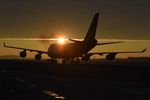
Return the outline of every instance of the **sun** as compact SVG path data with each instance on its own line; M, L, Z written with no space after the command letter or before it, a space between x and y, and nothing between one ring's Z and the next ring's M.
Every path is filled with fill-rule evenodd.
M58 38L58 42L61 44L63 44L65 41L65 39L63 38Z

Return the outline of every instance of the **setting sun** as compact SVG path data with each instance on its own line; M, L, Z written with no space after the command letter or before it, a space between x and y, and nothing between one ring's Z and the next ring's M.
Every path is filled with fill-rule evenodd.
M58 41L59 43L63 44L65 41L65 39L63 38L59 38Z

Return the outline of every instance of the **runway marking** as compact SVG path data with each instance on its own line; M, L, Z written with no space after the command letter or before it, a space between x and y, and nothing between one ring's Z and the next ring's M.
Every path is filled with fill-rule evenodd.
M66 97L60 96L57 94L53 92L48 90L45 90L43 91L42 92L50 96L60 100L64 100L65 98Z
M30 83L29 87L33 88L37 86L35 84L31 84Z
M2 73L8 72L5 70L1 70Z
M13 94L17 93L14 91L16 90L11 89L10 92Z
M24 82L26 81L18 77L15 79L20 82Z
M24 73L24 71L9 71L4 69L3 68L0 72L5 73L18 73L19 72L20 73Z

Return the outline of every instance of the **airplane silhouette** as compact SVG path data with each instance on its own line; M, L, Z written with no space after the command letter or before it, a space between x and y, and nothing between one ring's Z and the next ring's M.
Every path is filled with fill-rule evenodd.
M97 39L96 41L95 37L98 21L99 13L96 13L94 16L94 17L86 35L83 41L79 41L72 39L68 39L74 43L68 43L64 44L54 43L50 45L47 51L34 50L34 49L23 48L11 46L6 46L4 42L4 47L18 49L24 50L20 52L20 57L26 57L27 54L26 51L34 51L38 53L35 55L35 59L38 60L42 59L41 58L41 55L45 53L46 54L52 59L49 60L53 63L57 63L56 57L57 58L61 58L63 59L62 63L70 63L76 61L74 62L79 62L79 58L81 58L81 60L86 61L90 60L90 56L96 54L100 55L107 54L106 59L109 60L114 60L117 54L120 53L142 53L146 51L146 49L145 49L141 51L136 51L118 52L96 52L90 53L88 52L96 46L99 45L115 44L118 43L122 43L122 41L114 42L101 43L97 43Z

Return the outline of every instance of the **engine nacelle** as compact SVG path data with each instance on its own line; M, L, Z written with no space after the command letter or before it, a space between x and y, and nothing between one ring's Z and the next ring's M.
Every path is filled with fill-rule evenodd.
M84 55L83 57L82 55L82 60L85 61L91 60L90 59L90 55Z
M106 56L106 60L114 60L116 57L116 53L111 53Z
M41 58L41 54L36 54L35 57L36 60L40 60Z
M26 50L20 52L20 57L22 57L22 58L26 57L27 53L26 54Z

